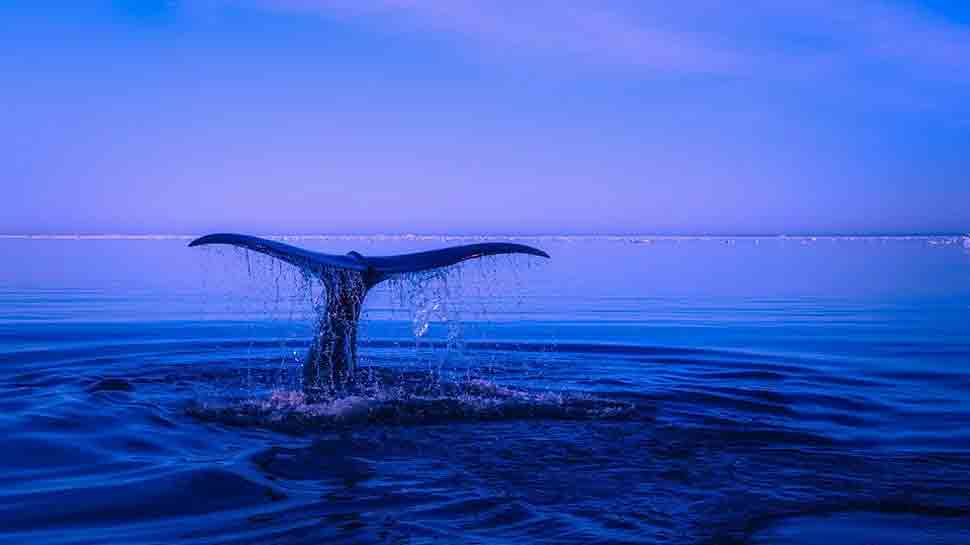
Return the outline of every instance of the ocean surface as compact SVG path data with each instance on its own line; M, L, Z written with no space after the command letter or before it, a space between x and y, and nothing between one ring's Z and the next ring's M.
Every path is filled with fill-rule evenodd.
M4 239L0 247L0 543L208 543L407 543L960 544L970 543L970 239L959 237L841 238L545 237L519 240L547 250L553 258L503 257L471 262L440 275L403 278L370 294L362 323L360 386L350 394L307 404L300 392L300 362L313 334L314 302L321 289L292 267L241 250L187 248L185 238ZM317 250L381 255L436 248L472 240L452 237L304 237L288 241Z

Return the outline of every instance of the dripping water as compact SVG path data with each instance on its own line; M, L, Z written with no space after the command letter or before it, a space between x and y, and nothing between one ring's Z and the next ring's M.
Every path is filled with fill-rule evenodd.
M513 371L500 350L468 353L469 333L479 346L488 339L485 323L521 319L523 290L522 271L528 271L533 263L510 256L493 256L431 271L393 275L372 289L362 310L358 338L360 348L357 371L349 388L334 388L309 400L303 394L300 370L305 364L307 340L317 330L327 331L333 324L326 302L351 282L361 282L359 275L333 269L321 275L301 271L259 254L248 255L243 294L238 300L248 309L239 312L247 316L255 306L269 320L282 322L286 331L301 331L303 336L296 350L288 338L276 359L275 374L267 380L268 359L264 351L248 360L248 371L238 388L202 399L201 407L191 410L199 418L259 424L292 420L294 413L298 423L326 426L334 421L366 421L374 416L395 421L412 419L415 414L431 419L468 415L492 418L498 415L582 415L611 413L624 408L566 392L526 391L500 385L500 370L507 374ZM333 350L333 345L315 348Z

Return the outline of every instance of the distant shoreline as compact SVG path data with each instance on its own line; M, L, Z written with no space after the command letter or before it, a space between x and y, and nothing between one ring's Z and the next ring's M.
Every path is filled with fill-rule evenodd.
M970 240L970 233L926 234L889 234L885 235L863 234L819 235L814 234L746 235L715 234L709 235L664 235L642 234L610 235L603 234L585 235L563 234L510 235L450 234L311 234L257 235L266 238L284 240L386 240L390 241L479 240L501 239L506 240L589 241L613 241L642 242L675 240L806 240L810 241L827 240L920 240L924 241L941 240ZM201 235L187 234L0 234L0 240L191 240Z

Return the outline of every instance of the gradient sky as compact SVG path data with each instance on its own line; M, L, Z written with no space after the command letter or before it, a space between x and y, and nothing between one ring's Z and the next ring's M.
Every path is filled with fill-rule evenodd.
M0 1L0 233L197 233L228 230L261 233L716 233L720 234L970 232L970 3L963 0L805 0L740 2L644 0L168 0Z

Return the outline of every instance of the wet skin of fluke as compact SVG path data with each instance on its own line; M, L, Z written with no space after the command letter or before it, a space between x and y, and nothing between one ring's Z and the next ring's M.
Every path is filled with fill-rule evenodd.
M447 278L403 278L408 303L399 303L394 281L375 286L364 305L352 388L304 392L303 362L317 332L307 327L316 310L326 310L325 296L292 300L307 312L290 314L284 280L298 268L229 248L187 252L184 241L0 241L5 261L0 295L0 544L521 543L829 544L848 543L970 544L970 253L944 239L894 241L708 240L688 241L540 240L555 260L518 255L468 261ZM299 244L387 256L480 241L309 239Z

